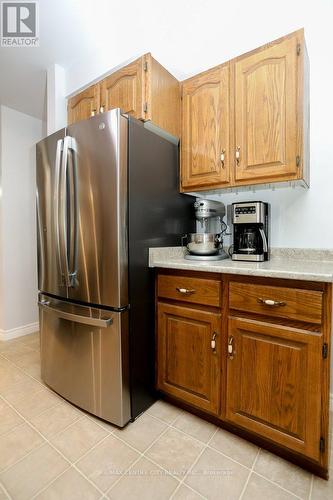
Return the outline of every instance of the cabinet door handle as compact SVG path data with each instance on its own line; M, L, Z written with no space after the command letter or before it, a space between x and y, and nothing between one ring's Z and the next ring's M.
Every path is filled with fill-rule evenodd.
M287 303L284 301L277 301L270 299L257 298L257 301L258 303L273 307L277 307L286 306Z
M240 161L240 146L238 146L237 145L235 155L237 167L239 165Z
M222 149L220 157L222 168L224 168L225 164L225 149Z
M232 360L234 356L234 344L233 346L234 341L234 337L232 336L230 336L228 340L228 358Z
M99 113L103 113L104 111L105 106L103 105L101 105L99 109Z
M213 354L216 354L216 338L218 334L216 333L218 332L213 332L213 334L211 340L211 347Z
M182 288L177 287L176 289L179 293L188 295L191 294L195 293L195 290L194 289L190 289Z

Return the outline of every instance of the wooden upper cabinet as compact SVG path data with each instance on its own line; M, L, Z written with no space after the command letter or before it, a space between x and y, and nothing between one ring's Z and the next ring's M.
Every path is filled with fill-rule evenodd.
M303 186L309 185L309 69L303 29L293 33L230 61L226 64L212 69L183 82L182 87L181 186L182 191L204 190L288 181L300 181ZM224 153L224 165L220 158Z
M68 105L68 124L90 117L94 108L98 112L106 111L120 107L123 112L145 121L149 121L173 135L178 137L180 133L180 85L177 79L171 74L148 53L113 73L96 84L70 99ZM96 95L96 101L90 103L90 110L88 100ZM78 101L83 102L76 111Z
M211 413L219 414L220 388L221 315L209 311L194 309L184 306L158 303L158 322L157 343L158 347L157 362L157 388L164 392ZM216 349L212 349L211 342L216 336Z
M178 80L172 75L157 61L150 54L146 54L144 66L146 74L146 110L145 119L150 121L178 138L180 134L180 85Z
M290 179L297 178L299 165L297 159L300 154L297 143L298 75L298 41L297 37L292 37L241 59L235 63L235 146L239 152L239 158L236 163L235 174L235 181L251 181L259 179L263 181L278 180L284 177Z
M100 105L100 89L99 84L91 86L68 100L68 125L72 124L81 120L87 119L94 114L98 112Z
M229 137L230 129L229 90L229 65L224 65L183 82L182 87L182 107L181 156L181 188L185 190L215 186L224 186L229 182L230 174L230 158Z
M121 108L123 112L127 113L139 119L144 119L144 105L145 93L144 70L144 57L141 57L135 61L113 73L100 82L101 94L101 106L107 111L116 108Z
M321 413L321 380L323 369L321 349L322 349L322 335L318 333L237 318L229 318L229 341L233 346L233 357L228 357L227 368L227 385L226 420L302 454L316 461L320 459Z

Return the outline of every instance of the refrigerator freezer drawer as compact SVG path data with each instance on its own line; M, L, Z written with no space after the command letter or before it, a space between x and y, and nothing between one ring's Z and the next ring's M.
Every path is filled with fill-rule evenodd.
M81 306L42 295L39 302L41 333L41 361L42 378L48 386L75 405L95 415L119 426L123 426L131 419L129 386L128 345L128 312L116 312Z

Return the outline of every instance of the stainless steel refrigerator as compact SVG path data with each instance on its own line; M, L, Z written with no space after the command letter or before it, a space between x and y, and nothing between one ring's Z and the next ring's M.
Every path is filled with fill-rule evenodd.
M76 405L119 426L123 426L147 408L154 400L154 274L148 267L148 247L179 245L181 234L195 231L191 208L193 198L178 193L178 147L175 141L145 127L143 123L122 113L116 109L69 126L53 134L37 144L38 277L41 339L41 360L42 380L55 391Z

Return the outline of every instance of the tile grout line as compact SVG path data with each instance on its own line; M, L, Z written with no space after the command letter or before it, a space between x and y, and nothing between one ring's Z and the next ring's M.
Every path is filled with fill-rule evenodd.
M183 411L170 423L169 423L158 417L149 413L149 408L147 412L150 416L166 425L166 429L151 443L143 453L130 445L125 441L118 437L114 436L135 451L139 453L139 457L129 467L126 471L130 469L141 457L145 457L153 463L168 473L171 477L175 477L180 483L170 498L174 495L184 482L189 472L197 462L206 448L210 449L235 462L243 467L248 468L239 462L209 445L211 440L219 429L219 426L206 444L194 437L179 429L173 425L183 412ZM174 476L145 454L155 443L169 428L173 429L191 438L204 445L203 449L183 479L181 480ZM45 436L36 429L5 397L0 395L0 398L4 400L28 425L38 432L45 441L70 464L102 494L102 497L106 497L107 493L120 481L123 475L117 481L114 485L104 493L77 468L75 464L106 439L113 434L114 430L109 431L97 422L96 422L88 415L82 414L82 418L84 416L107 432L108 435L91 448L74 462L72 462L65 457ZM43 388L51 394L56 394L32 375L24 371L23 369L10 359L5 357L1 352L0 356L29 378L37 382ZM243 495L245 488L252 473L253 472L283 490L291 494L296 498L300 498L300 497L259 473L253 470L260 451L259 449L257 455L251 469L245 486L241 496ZM16 462L2 471L2 473L12 466L18 463L33 452L45 444L44 442L42 445L33 449L21 459ZM34 495L34 497L49 486L51 484L60 476L68 470L68 468L55 478L42 489ZM43 413L58 405L63 401L68 404L68 402L59 397L59 402L53 406L41 412L38 416ZM313 482L313 475L312 475L310 487L309 498L311 498ZM66 429L81 419L79 418L74 422L68 425ZM24 424L20 423L12 429L12 430ZM199 493L190 487L189 488L196 493ZM39 352L33 350L30 352ZM64 429L58 433L64 432ZM21 382L17 382L18 385Z
M252 470L256 474L267 480L271 483L298 498L302 498L297 495L291 491L281 486L267 477L259 473L253 469L239 462L230 456L225 454L219 450L213 447L209 444L212 439L221 427L217 427L217 429L211 437L206 444L199 440L193 436L178 428L173 425L174 421L169 427L180 432L202 444L204 444L209 449L216 452L226 458L247 469L251 472ZM261 448L259 448L253 467L255 466Z
M99 498L103 498L103 494L99 488L88 478L78 469L73 465L75 464L70 463L70 466L63 471L59 474L52 480L34 494L29 500L33 500L34 499L44 491L46 490L55 482L68 471L72 468L78 472L85 479L100 493L101 493L102 497Z
M52 393L55 392L48 388L49 387L39 380L32 375L25 371L11 360L2 356L5 359L16 368L25 375L30 378L37 382L45 389Z
M53 479L48 483L29 498L29 500L31 500L35 499L38 495L44 491L53 483L66 472L71 469L71 465L69 465L65 470L60 473Z
M158 464L153 460L149 457L145 455L146 451L148 451L158 440L161 437L166 433L169 428L169 425L164 422L166 424L166 428L162 431L162 433L158 435L150 445L142 452L134 447L132 446L121 438L117 436L113 435L116 439L118 439L138 453L139 453L139 457L131 464L119 478L116 482L107 489L105 494L107 495L113 488L124 476L133 466L136 463L142 458L144 458L151 461L154 465L156 465L163 470L169 475L172 477L175 477L160 465Z
M47 483L46 488L56 479L72 466L91 484L98 490L101 495L104 495L104 492L97 486L87 477L80 471L77 466L73 463L59 450L46 438L39 432L41 431L35 430L45 440L47 444L55 450L69 465L63 472L51 481ZM30 427L34 428L32 424L12 406L12 407L23 419ZM40 447L36 448L23 457L23 458L16 462L16 464L18 463L29 455L34 451L39 448L43 446L42 444ZM94 447L89 450L90 451L96 446L109 437L109 433L107 436L97 443ZM40 493L40 489L36 494L36 495ZM5 399L1 396L0 394L0 398Z
M119 478L108 488L106 490L104 493L105 497L108 498L108 495L109 493L121 480L130 470L135 464L139 462L139 461L142 457L142 454L140 454L125 470L123 473L119 474Z
M211 440L219 429L221 428L219 426L217 429L208 441L207 444L191 435L182 430L177 428L172 425L170 425L171 428L180 432L188 437L190 437L199 443L202 444L211 450L216 452L224 457L249 470L252 470L247 466L239 462L233 458L217 449L213 447L209 444Z
M33 415L33 417L38 416L43 413L59 405L62 401L58 396L56 393L50 393L55 396L58 400L55 404L43 410L39 413L35 415ZM8 405L9 404L13 405L14 408L16 408L14 403L8 400L6 397L2 395L2 397L5 401ZM19 402L23 399L27 399L27 398L32 395L26 394L28 395L24 395L21 399L20 397L18 401ZM43 389L37 391L32 394L33 396L43 392Z
M102 429L110 434L110 435L114 433L114 431L118 428L112 428L112 430L108 430L103 424L98 422L99 417L96 416L92 414L86 413L85 414L85 410L81 410L82 416L85 417ZM109 422L102 419L99 419L103 422L105 422L110 425L114 425ZM71 406L73 406L74 405L66 400L67 403ZM76 408L75 405L74 408Z
M120 440L126 445L130 447L135 451L139 453L140 455L135 462L134 462L127 468L122 476L106 491L106 496L132 467L142 458L146 459L155 465L160 469L164 471L169 476L177 480L179 483L176 488L172 495L176 492L182 483L182 481L177 476L172 474L164 467L149 456L145 454L171 427L172 429L172 424L180 417L183 412L182 410L181 413L174 418L171 424L147 412L150 416L167 426L146 449L142 452L118 436L114 435L115 438ZM199 493L190 487L188 488L197 493ZM198 494L203 498L202 495Z
M13 365L21 372L25 375L37 382L39 385L51 394L52 394L59 398L60 402L60 403L57 404L63 403L63 402L68 404L72 407L80 412L81 410L82 409L78 408L70 402L63 398L50 388L42 382L37 379L30 374L26 372L22 368L17 365L11 360L7 358L4 357L4 359ZM85 413L81 413L85 416L90 420L97 424L97 425L105 430L107 430L102 425L95 421L94 420L90 415L86 415ZM47 409L40 413L43 413L49 409ZM106 431L109 432L114 432L114 428L112 431ZM14 385L22 383L18 382ZM35 391L38 392L40 391Z
M18 427L22 426L24 422L20 422L16 424L12 427L12 428L6 431L1 434L0 435L0 439L7 434L12 431L17 429ZM1 398L1 394L0 396Z
M254 474L259 476L263 479L276 486L286 492L298 499L300 500L304 500L304 498L303 498L291 491L287 489L279 484L275 482L269 478L254 470L253 473Z
M190 488L194 492L199 494L202 498L205 498L198 492L192 488L192 487L185 483L185 481L189 474L197 463L205 451L208 447L208 444L213 438L216 434L218 432L219 428L217 427L212 435L209 439L206 444L202 443L200 444L204 444L203 448L202 449L183 478L181 482L181 485L185 485ZM184 433L184 434L188 435L185 433Z
M261 449L259 448L258 450L255 458L252 465L251 470L248 476L246 481L245 482L244 486L240 495L239 500L242 500L243 496L245 492L250 479L254 470L255 465L258 459L260 452Z
M310 500L311 500L312 496L314 481L314 475L312 474L311 480L309 493L308 498Z
M0 491L2 490L6 496L6 500L12 500L12 498L8 491L5 487L1 481L0 482Z

